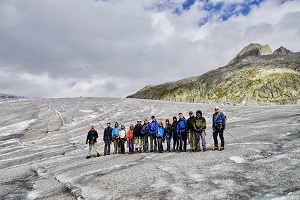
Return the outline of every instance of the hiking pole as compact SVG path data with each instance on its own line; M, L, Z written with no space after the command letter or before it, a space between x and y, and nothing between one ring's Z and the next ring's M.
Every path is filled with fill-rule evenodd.
M213 131L214 132L212 129L212 133L210 138L207 143L209 143L209 142L211 139L213 135Z
M237 140L234 136L225 129L224 129L228 134L236 140Z

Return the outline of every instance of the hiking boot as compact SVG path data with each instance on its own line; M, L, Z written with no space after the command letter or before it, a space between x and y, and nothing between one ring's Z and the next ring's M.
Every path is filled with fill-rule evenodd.
M203 152L206 152L206 148L203 148Z
M91 158L91 156L86 156L86 160L87 159Z
M99 155L101 154L97 153L97 157L101 156Z
M222 150L224 150L224 146L221 146L220 148L220 152Z
M218 146L214 146L212 149L214 152L214 150L218 150L219 147Z

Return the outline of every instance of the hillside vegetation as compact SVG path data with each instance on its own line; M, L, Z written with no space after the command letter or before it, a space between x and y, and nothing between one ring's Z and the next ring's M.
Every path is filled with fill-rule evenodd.
M246 47L227 65L199 76L153 86L147 86L136 93L127 97L129 98L155 99L171 101L190 102L217 103L235 105L256 105L289 104L300 104L300 52L294 53L282 47L272 52L268 45L251 44Z

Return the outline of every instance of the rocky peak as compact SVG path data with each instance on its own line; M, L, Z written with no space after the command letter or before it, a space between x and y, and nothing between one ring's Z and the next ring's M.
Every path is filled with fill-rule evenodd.
M276 49L273 53L273 54L280 55L288 55L292 53L293 53L293 52L289 50L284 47L281 46L280 48Z
M262 45L254 43L251 43L251 44L243 48L241 52L238 53L234 59L229 62L229 64L230 64L238 60L244 59L245 58L249 56L256 56L267 55L272 54L272 51L269 45Z

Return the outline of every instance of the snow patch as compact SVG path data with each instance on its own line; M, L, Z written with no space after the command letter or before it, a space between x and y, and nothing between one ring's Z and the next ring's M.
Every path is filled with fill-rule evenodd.
M28 200L32 200L37 198L38 196L37 192L33 191L32 191L28 193L27 198Z
M6 136L15 134L19 134L26 129L29 125L35 121L37 120L35 119L30 119L32 120L28 120L14 124L6 126L0 128L0 136Z
M81 112L87 113L91 113L95 111L93 110L78 110Z
M243 163L246 161L242 158L237 156L232 156L234 157L230 157L229 159L237 163Z

